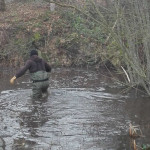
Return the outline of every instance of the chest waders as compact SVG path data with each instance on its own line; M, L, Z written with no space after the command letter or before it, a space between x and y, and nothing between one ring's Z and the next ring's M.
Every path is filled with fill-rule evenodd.
M46 93L47 95L47 90L49 86L49 79L48 81L49 77L49 74L45 71L38 71L34 73L32 73L30 74L31 78L32 82L33 80L32 90L33 94L33 98L40 98L42 95L42 93Z

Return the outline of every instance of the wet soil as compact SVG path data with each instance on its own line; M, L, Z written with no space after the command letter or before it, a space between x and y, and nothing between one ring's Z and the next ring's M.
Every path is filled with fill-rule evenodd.
M31 82L27 75L17 80L16 84L12 86L9 83L10 76L12 76L12 72L5 71L1 74L0 83L1 81L0 92L0 137L2 137L5 142L5 149L10 150L84 150L132 150L130 143L130 139L128 130L130 122L134 125L139 125L145 137L140 138L136 140L138 145L150 143L150 120L149 116L150 112L150 99L142 95L138 96L134 93L123 94L124 87L119 82L115 82L104 73L93 71L86 69L55 69L51 74L49 91L49 95L47 98L43 98L39 100L33 100L30 96L32 92L31 87Z

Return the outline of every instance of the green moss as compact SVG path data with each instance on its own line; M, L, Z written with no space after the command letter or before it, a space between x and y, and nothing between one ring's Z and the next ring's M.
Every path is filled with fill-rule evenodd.
M35 32L37 33L34 33L33 37L33 41L39 41L41 38L41 34L39 32Z

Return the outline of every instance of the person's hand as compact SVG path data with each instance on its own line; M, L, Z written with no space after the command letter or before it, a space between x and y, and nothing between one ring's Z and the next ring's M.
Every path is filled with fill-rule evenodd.
M11 78L10 83L13 84L15 83L13 82L17 79L16 78L15 76Z

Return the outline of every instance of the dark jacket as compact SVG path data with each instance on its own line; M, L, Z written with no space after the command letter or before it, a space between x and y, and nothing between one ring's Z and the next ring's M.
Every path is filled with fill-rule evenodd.
M30 73L33 73L38 71L42 71L51 72L51 66L44 61L44 60L40 58L36 55L32 55L34 56L31 56L29 60L27 60L27 63L26 61L25 66L18 70L18 71L15 76L17 77L15 78L18 78L25 74L25 73L28 69Z

